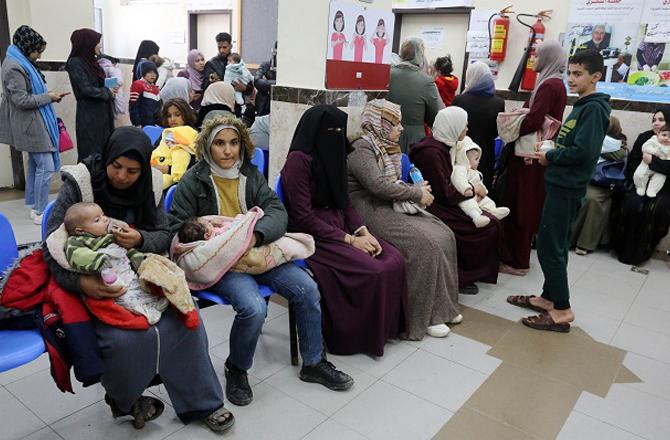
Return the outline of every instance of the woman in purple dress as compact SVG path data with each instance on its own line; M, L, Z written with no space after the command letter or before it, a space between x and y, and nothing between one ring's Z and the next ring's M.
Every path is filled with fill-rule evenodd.
M297 126L281 177L289 216L289 230L310 233L316 240L316 253L306 261L321 290L324 336L328 350L335 354L365 353L381 357L386 339L396 338L406 331L406 317L407 282L403 257L392 245L376 238L369 232L348 198L346 157L350 147L346 136L347 114L333 106L320 105L307 110Z

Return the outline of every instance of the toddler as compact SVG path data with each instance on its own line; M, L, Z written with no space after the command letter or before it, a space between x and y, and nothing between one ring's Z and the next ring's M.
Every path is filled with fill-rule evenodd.
M121 285L126 288L126 293L113 300L120 306L132 312L145 316L148 322L152 325L159 321L162 313L169 305L168 299L164 297L158 297L142 289L137 272L146 255L134 249L125 249L115 243L114 237L110 232L116 228L122 229L129 227L126 223L107 218L100 207L94 203L76 203L67 210L64 219L65 227L69 235L65 247L66 258L73 269L87 273L99 274L106 285Z
M459 142L455 148L463 152L455 154L457 157L464 153L467 160L467 164L462 160L455 160L454 168L461 166L467 167L465 175L466 179L462 179L462 173L456 173L452 174L452 183L457 190L462 194L466 196L472 196L477 185L483 185L482 180L482 174L477 170L481 156L481 148L470 138L466 136L463 140ZM487 196L482 197L476 196L458 204L465 214L472 218L474 225L479 228L489 224L490 218L483 215L483 211L488 212L498 219L502 219L509 215L510 211L508 207L497 207L494 201Z
M159 121L159 116L161 109L161 104L159 96L159 88L156 84L158 77L157 67L152 61L142 61L138 67L142 77L132 83L130 93L129 110L131 122L134 126L141 127L152 125L157 125Z
M231 53L228 57L228 63L225 71L224 80L232 85L236 81L240 81L245 85L247 85L253 81L253 76L248 69L238 53ZM242 92L235 91L235 97L236 101L240 106L244 106L245 102Z
M633 178L637 193L640 197L646 195L651 198L655 197L665 184L666 176L650 169L648 165L642 160L634 173ZM642 152L651 154L658 157L662 160L666 160L670 159L670 125L665 124L660 130L658 134L653 136L642 145Z

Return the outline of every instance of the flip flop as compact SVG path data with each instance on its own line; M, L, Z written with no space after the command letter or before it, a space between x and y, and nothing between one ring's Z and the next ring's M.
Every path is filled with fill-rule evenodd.
M553 319L549 313L545 313L538 315L525 318L522 318L522 323L528 327L538 330L559 332L564 333L568 333L571 327L569 323L556 323Z
M235 422L235 419L233 415L230 411L223 407L222 407L204 419L204 423L214 432L222 432L227 430L233 426ZM222 416L224 420L223 422L219 421Z
M546 313L547 310L537 306L533 305L530 301L531 298L536 298L535 295L526 296L522 295L516 295L514 296L508 296L506 300L509 303L515 306L532 310L541 313Z
M159 417L164 412L164 403L160 400L156 398L145 396L141 396L133 405L129 412L120 411L113 399L106 394L105 397L105 402L110 406L114 418L116 418L129 415L133 417L133 426L137 429L142 429L147 421L151 421Z

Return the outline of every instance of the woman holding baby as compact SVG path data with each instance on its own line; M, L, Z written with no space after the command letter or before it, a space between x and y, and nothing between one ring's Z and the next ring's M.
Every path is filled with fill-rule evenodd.
M462 189L452 178L456 148L465 148L466 140L475 147L471 153L466 152L466 157L470 156L474 161L481 150L467 137L467 112L460 107L449 107L439 112L433 126L433 135L424 139L411 147L410 156L412 161L421 171L424 177L431 185L436 201L427 209L446 224L454 233L457 244L459 291L464 294L475 294L479 292L475 282L496 283L498 274L500 239L502 235L502 225L499 219L508 213L505 209L496 207L486 196L487 190L481 180L477 183L466 182ZM477 173L476 168L471 167L473 173Z
M231 217L246 213L254 207L262 208L264 214L254 225L250 248L276 242L286 233L288 218L285 208L276 195L268 186L261 172L251 163L254 148L245 125L238 118L216 116L203 124L202 130L195 142L198 163L188 170L179 183L168 215L170 228L173 233L182 230L182 225L196 217L215 215ZM227 399L239 406L250 404L253 396L246 372L251 368L256 347L267 312L267 305L259 290L259 284L266 285L289 301L295 310L300 349L303 365L299 374L301 380L321 384L333 390L345 390L353 386L353 379L335 368L324 356L321 323L320 294L317 285L305 271L293 263L285 263L259 275L228 271L208 290L221 296L232 305L237 313L230 334L230 351L225 370Z
M164 406L160 399L141 395L158 377L165 386L175 411L182 422L202 421L213 431L226 431L234 422L233 415L223 407L223 392L209 356L206 332L202 322L193 330L185 328L174 307L163 312L158 322L145 330L129 330L105 324L97 320L93 320L104 369L101 379L113 416L132 415L135 419L135 426L139 428L162 413ZM64 221L66 209L79 202L94 202L99 205L105 215L129 224L113 231L115 242L124 249L136 249L141 252L160 254L168 250L171 239L163 206L161 174L153 171L150 164L152 145L142 131L133 127L123 127L114 130L101 154L93 154L77 165L64 167L62 171L63 184L48 220L49 239L44 250L44 256L50 270L60 286L73 294L86 296L93 299L117 298L126 293L124 287L117 285L106 285L98 275L86 275L67 270L62 248L51 246L51 237Z

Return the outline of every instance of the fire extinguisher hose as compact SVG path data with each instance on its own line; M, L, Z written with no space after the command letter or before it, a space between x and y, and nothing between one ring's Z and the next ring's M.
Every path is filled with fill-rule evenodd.
M516 18L518 22L524 26L529 28L532 33L531 37L526 48L515 73L509 86L509 90L516 93L519 89L522 80L526 65L530 56L532 48L532 45L536 37L536 32L533 26L521 21L520 17L530 17L537 18L537 15L527 14L517 14Z

